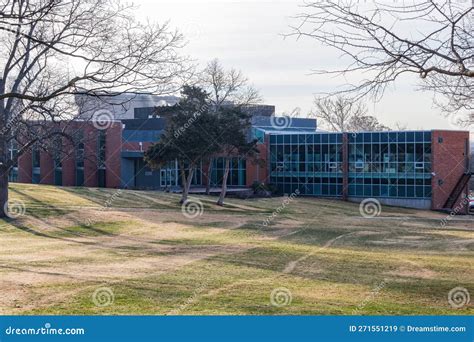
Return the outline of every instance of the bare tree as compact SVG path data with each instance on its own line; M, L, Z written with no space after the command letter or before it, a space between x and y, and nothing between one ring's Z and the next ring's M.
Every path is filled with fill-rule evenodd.
M443 98L436 101L447 113L462 111L468 113L474 109L474 10L470 1L430 0L415 0L399 2L376 2L368 4L355 0L322 0L306 2L303 6L305 13L298 15L301 24L294 28L294 34L300 37L310 37L341 52L344 59L350 61L344 69L330 71L320 70L315 73L331 73L345 76L350 73L357 77L366 75L364 79L337 92L354 94L356 99L369 94L377 101L382 95L387 86L404 74L415 74L420 76L421 89L433 91L438 98Z
M227 70L223 67L218 59L214 59L208 63L204 70L202 71L199 82L201 86L209 92L211 101L214 106L216 111L223 105L227 104L231 104L235 106L247 106L261 103L262 99L257 89L254 88L249 82L248 78L240 70L232 69Z
M242 108L247 106L251 106L263 102L258 90L250 84L248 79L240 70L232 69L227 70L223 67L218 59L211 60L201 73L198 82L209 94L210 102L216 113L225 105L229 105ZM211 177L213 158L211 158L205 162L207 163L206 172L207 177L206 186L206 194L210 195Z
M125 92L143 92L160 94L172 92L180 86L180 78L186 70L185 61L177 52L183 44L182 36L169 28L168 24L160 25L151 23L143 24L134 19L133 9L115 0L71 0L67 1L45 0L0 0L0 108L0 217L5 217L8 198L8 176L12 167L23 153L36 144L47 149L47 142L56 137L68 136L73 142L67 123L79 116L78 110L74 109L74 96L79 93L97 97ZM16 143L20 146L15 156L8 152L12 143Z
M354 119L367 115L367 106L361 102L355 102L348 98L342 96L338 96L334 98L318 97L314 98L314 108L311 114L323 123L323 126L331 131L342 132L352 129L351 123Z
M360 116L351 118L350 123L350 131L357 132L383 131L390 130L390 128L380 123L376 117L368 115L364 116Z
M355 102L348 98L342 96L338 96L334 98L328 97L316 97L314 101L315 108L312 112L311 115L322 121L323 125L322 127L334 132L344 132L351 131L355 132L366 131L372 131L389 130L388 127L380 123L376 117L367 115L367 106L361 102Z

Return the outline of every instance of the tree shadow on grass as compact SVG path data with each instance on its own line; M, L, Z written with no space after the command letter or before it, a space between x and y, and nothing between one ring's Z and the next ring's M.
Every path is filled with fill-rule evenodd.
M32 196L18 189L11 189L9 190L21 196L27 200L27 203L25 203L26 208L26 212L33 217L40 219L44 217L51 216L56 216L65 215L71 212L70 210L66 210L39 200Z

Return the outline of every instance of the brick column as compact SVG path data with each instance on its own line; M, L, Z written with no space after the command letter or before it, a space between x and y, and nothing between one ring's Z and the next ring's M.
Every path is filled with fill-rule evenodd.
M106 156L105 160L106 170L106 188L120 188L121 184L121 162L122 140L122 122L115 122L106 130Z
M54 185L54 161L50 154L44 151L40 151L40 184Z
M64 151L64 155L62 159L62 182L63 186L75 186L75 177L75 149L71 141L65 138L63 140Z
M254 158L248 158L246 164L246 186L250 188L255 181L261 182L266 184L270 182L269 173L268 171L270 167L269 148L270 150L270 140L268 134L265 137L264 143L257 146L259 153L256 157L261 160L257 163L256 163Z
M18 182L21 183L32 183L32 154L31 150L28 150L19 157L18 162Z
M436 130L432 132L432 170L434 175L432 178L432 210L442 210L445 204L461 178L467 170L469 154L466 147L469 143L469 132L455 131L438 131ZM458 209L458 213L467 213L468 207L468 202L463 200L461 195L456 201L454 207ZM464 195L468 193L468 185L463 191Z
M98 187L98 140L99 131L92 125L87 125L84 129L84 186L89 187Z

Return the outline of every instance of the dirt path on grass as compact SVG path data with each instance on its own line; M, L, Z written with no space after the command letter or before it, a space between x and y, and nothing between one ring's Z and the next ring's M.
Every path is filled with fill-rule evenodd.
M11 225L4 221L0 222L0 314L20 314L34 310L41 313L57 307L59 312L70 312L79 308L85 312L95 312L90 296L99 287L111 287L120 296L133 301L137 295L145 302L158 293L164 294L172 285L172 294L182 295L170 313L198 312L202 299L214 297L226 304L234 291L243 297L255 288L262 292L261 286L273 282L278 286L291 281L299 282L307 274L314 274L316 278L330 268L326 263L312 262L319 254L337 254L356 259L362 265L367 258L370 263L375 258L382 263L397 254L399 258L393 267L370 275L375 282L384 277L416 286L415 281L430 280L430 285L456 278L451 287L471 281L459 265L471 263L465 256L472 255L472 221L453 220L447 227L439 228L441 214L414 211L386 212L391 216L371 219L359 218L357 205L335 202L302 200L263 227L263 223L281 204L281 199L272 199L255 202L236 202L224 208L215 207L212 198L198 197L204 204L204 214L193 219L184 218L178 205L156 209L170 203L167 195L132 193L133 197L119 204L131 203L130 208L109 208L68 205L71 201L62 199L55 208L64 207L66 215L58 216L57 211L39 207ZM256 254L254 263L242 262L245 273L248 265L268 272L237 274L231 273L239 269L239 259L252 249L262 249L263 255ZM208 262L213 268L216 255L229 262L229 276L225 271L208 268ZM348 291L347 303L354 303L354 288L359 288L363 300L366 289L363 279ZM310 302L322 299L315 286L304 297ZM448 255L454 257L461 256L457 265L458 273L451 271L453 266L445 260ZM144 200L156 208L133 208L137 198ZM220 272L219 279L206 278L206 272ZM356 268L345 271L364 273L368 270ZM158 302L170 307L168 296ZM377 256L356 251L376 251ZM144 313L156 313L153 306ZM189 290L194 291L189 298L185 298ZM140 287L149 280L149 287ZM273 267L276 259L282 261ZM431 257L440 259L431 262ZM423 293L416 289L422 298Z
M174 240L200 238L223 233L241 226L246 223L242 218L209 217L201 221L203 225L216 219L224 219L228 223L225 228L212 228L199 231L188 224L171 222L177 218L176 213L166 213L153 211L130 214L126 212L108 211L106 216L103 212L94 209L64 216L41 219L30 217L22 222L22 226L14 229L11 234L0 236L3 247L0 251L0 314L15 314L55 303L67 302L80 291L103 284L110 286L132 279L171 272L195 262L218 255L226 255L242 252L252 247L243 244L221 245L204 244L190 245L173 243ZM87 217L94 217L100 224L117 223L128 226L114 233L89 236L87 226L76 233L64 229L69 226L78 224ZM96 228L90 226L91 232L95 233Z
M323 250L329 248L337 241L351 235L359 233L357 232L350 232L352 233L343 234L326 242L324 245L296 260L289 262L284 268L282 272L271 277L254 279L248 279L234 282L215 289L207 290L205 285L201 285L194 293L192 297L185 301L185 304L169 312L168 315L175 315L180 313L189 307L198 303L201 298L210 298L229 291L237 287L249 285L254 283L271 282L280 277L290 274L296 268L297 264L305 260ZM273 239L282 238L297 234L305 229L299 229L288 232L288 229L282 229L280 234L274 234Z

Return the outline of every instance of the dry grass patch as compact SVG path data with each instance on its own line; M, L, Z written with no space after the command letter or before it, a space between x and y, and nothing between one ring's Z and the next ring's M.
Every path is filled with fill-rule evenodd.
M13 184L12 198L25 201L27 215L17 220L0 220L0 314L323 314L474 314L472 303L456 310L450 307L446 297L450 289L460 286L467 288L474 296L474 226L469 218L451 221L448 226L440 229L440 220L445 217L437 213L385 207L380 218L365 219L360 216L357 204L329 200L298 198L277 215L267 227L262 224L282 203L282 198L245 201L232 198L223 209L214 205L215 197L196 196L204 205L204 214L192 220L182 215L177 195L154 192L132 191L105 189L64 188ZM98 308L94 303L91 296L98 287L109 287L114 295L113 305ZM291 304L281 307L273 306L270 300L271 291L286 287L292 294Z

